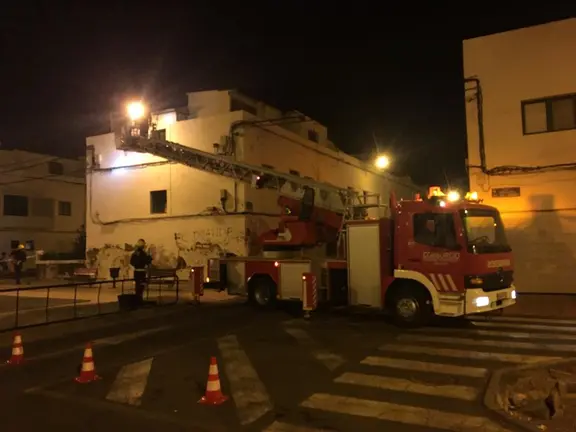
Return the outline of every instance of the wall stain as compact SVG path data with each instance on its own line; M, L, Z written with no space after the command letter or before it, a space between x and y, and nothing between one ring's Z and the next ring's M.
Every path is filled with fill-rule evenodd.
M236 229L227 226L193 230L186 233L176 232L160 242L151 242L148 246L148 250L152 257L152 267L166 269L168 268L182 270L190 266L206 265L208 259L230 256L257 255L261 250L258 239L260 233L270 228L268 221L258 217L252 217L246 219L246 229ZM109 268L116 267L120 269L119 278L132 278L132 269L130 265L130 258L134 248L134 244L125 243L121 244L106 244L99 248L92 248L87 250L87 259L89 267L98 269L99 278L109 278Z

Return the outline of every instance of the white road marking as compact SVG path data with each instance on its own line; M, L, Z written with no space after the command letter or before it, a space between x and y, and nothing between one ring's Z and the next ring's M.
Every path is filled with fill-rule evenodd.
M282 422L276 421L262 432L330 432L325 429L319 429L302 426L293 425Z
M139 362L126 365L119 372L109 392L106 397L107 400L138 406L141 404L142 397L144 393L152 365L153 357Z
M93 342L94 345L116 345L128 341L136 339L152 334L157 333L171 329L174 326L165 326L144 330L137 332L127 333L115 336L108 337L95 340Z
M408 345L394 345L390 344L378 348L383 351L406 353L430 355L435 356L484 360L494 360L502 362L517 363L533 363L547 361L558 360L562 358L558 357L536 356L504 353L484 352L443 348L427 347Z
M540 330L547 331L555 333L557 332L562 333L576 333L576 327L549 326L545 325L531 324L519 324L499 322L491 322L489 321L485 322L477 321L473 322L474 327L487 327L510 328L517 329L536 330Z
M479 317L473 317L468 320L475 322L479 321L482 322L490 321L513 322L541 323L574 325L576 326L576 320L560 319L537 318L523 317L514 317L501 316L497 317L491 317L483 319Z
M265 387L245 352L241 347L237 338L234 334L219 338L217 342L224 361L224 369L228 379L240 422L243 426L255 421L273 409L273 405Z
M308 408L337 413L378 419L388 421L458 432L465 432L473 430L480 430L484 432L511 432L486 418L453 413L430 409L401 405L377 401L319 393L315 393L300 405Z
M389 390L433 396L439 396L470 401L475 401L478 397L478 390L471 387L455 385L442 385L426 384L414 381L396 378L348 372L343 374L333 381L337 383L357 385L378 388L378 389Z
M311 336L305 330L293 327L285 326L284 330L296 340L301 345L310 349L314 358L326 366L331 371L335 370L346 362L342 356L321 348L317 348L317 344Z
M462 334L466 335L469 334L473 334L481 336L488 336L518 339L534 339L557 340L576 341L576 335L568 334L541 333L529 332L509 332L498 330L466 329L462 329L442 328L438 327L434 328L429 328L411 330L415 333L439 333Z
M402 334L397 337L397 340L411 342L425 342L455 344L478 346L510 348L525 349L549 351L572 352L576 352L576 345L562 344L550 344L514 341L490 340L482 340L466 338L449 337L441 336L428 336L412 334Z
M479 378L484 378L488 373L487 369L474 367L435 363L417 361L384 357L370 356L361 361L361 364L407 370L450 375L455 375Z

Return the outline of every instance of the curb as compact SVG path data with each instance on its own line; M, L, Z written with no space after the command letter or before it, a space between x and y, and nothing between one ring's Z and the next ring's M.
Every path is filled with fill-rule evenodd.
M508 373L528 370L533 369L546 369L576 362L576 357L562 359L510 367L497 370L493 372L489 380L484 396L483 403L486 408L508 423L523 431L534 432L542 432L542 430L532 425L526 423L511 416L502 409L498 403L498 397L501 378Z

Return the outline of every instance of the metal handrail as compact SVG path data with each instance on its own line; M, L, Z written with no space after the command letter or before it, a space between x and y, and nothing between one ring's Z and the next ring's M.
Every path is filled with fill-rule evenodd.
M119 294L125 294L129 292L134 292L134 279L118 279L110 280L93 281L20 287L4 289L0 289L0 298L14 297L15 305L7 310L0 309L0 332L22 328L37 326L121 312L119 308L115 310L107 310L102 306L118 302L101 301L103 287L110 285L110 289L117 289L120 284ZM173 305L179 301L179 278L175 275L148 276L145 294L146 300L150 300L151 285L157 286L158 300L158 305ZM62 299L51 295L55 289L73 289L73 298L65 298L71 302L57 306L51 305L51 300ZM78 291L83 288L97 288L95 302L89 301L85 305L83 299L78 299ZM31 309L23 309L21 303L23 298L30 298L45 299L43 308ZM22 324L22 315L27 312L41 313L44 309L44 319L34 323ZM73 308L69 317L50 319L50 310ZM46 295L41 297L26 297L22 294L46 290ZM166 303L162 301L168 291L175 293L174 301ZM87 310L94 307L96 312L84 316L80 314L83 308ZM8 321L13 313L12 325L6 326L1 325L3 320ZM166 284L175 288L173 289L165 289ZM130 289L125 288L130 283ZM11 293L16 295L6 295Z

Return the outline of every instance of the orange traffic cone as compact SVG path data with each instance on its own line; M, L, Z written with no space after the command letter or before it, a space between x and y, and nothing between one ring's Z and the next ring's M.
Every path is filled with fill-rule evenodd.
M92 345L88 342L84 351L83 359L79 376L75 380L76 382L81 383L87 383L95 381L101 378L96 374L94 362L93 358Z
M220 384L217 362L215 357L211 357L207 385L205 395L197 402L202 404L211 405L219 405L223 403L228 400L228 396L223 395Z
M23 362L24 358L23 356L24 352L22 342L22 338L20 333L15 333L13 340L12 351L11 358L7 362L8 364L17 365Z

